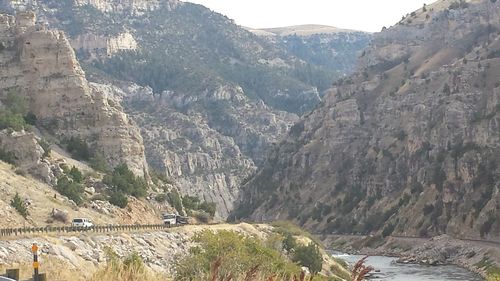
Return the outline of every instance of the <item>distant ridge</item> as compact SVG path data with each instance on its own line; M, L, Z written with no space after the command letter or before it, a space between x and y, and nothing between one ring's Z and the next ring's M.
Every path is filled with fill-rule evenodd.
M245 27L246 29L255 34L261 36L286 36L291 35L308 36L318 34L331 34L345 32L363 32L361 31L347 29L343 29L331 26L310 24L300 25L282 27L270 28L257 29Z

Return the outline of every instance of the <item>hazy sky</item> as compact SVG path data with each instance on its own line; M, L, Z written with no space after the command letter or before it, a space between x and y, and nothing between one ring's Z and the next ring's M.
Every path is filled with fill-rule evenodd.
M335 26L341 28L353 29L367 31L380 31L383 26L391 26L399 21L403 15L422 7L424 3L430 4L436 0L300 0L186 0L190 2L201 4L215 11L225 15L235 20L237 24L253 28L275 27L304 24L319 24Z

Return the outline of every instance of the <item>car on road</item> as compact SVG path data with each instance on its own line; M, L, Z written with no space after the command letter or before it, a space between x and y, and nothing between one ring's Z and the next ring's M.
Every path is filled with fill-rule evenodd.
M91 220L87 218L74 218L72 222L72 226L75 227L92 227L93 225L93 224Z

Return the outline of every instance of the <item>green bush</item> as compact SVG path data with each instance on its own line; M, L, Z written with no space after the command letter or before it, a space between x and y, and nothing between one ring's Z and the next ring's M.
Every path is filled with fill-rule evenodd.
M321 271L323 262L322 256L318 246L313 243L308 244L310 245L304 246L300 246L296 247L293 257L293 261L299 264L308 268L312 274L316 274Z
M71 137L62 142L66 145L66 149L72 156L72 157L78 160L89 161L92 155L92 154L89 147L87 143L81 139L76 137Z
M205 201L201 202L199 198L194 196L183 196L181 200L182 200L182 204L185 209L188 210L198 211L202 211L206 213L212 217L215 215L216 209L216 204L212 202L207 202Z
M7 93L6 97L2 101L4 107L0 109L0 130L3 129L10 128L16 131L24 130L27 126L26 119L30 122L32 121L34 115L32 113L28 113L28 109L27 104L25 99L15 91L13 89Z
M295 249L297 245L295 238L289 233L287 233L282 243L283 243L283 249L289 252Z
M159 194L155 196L155 201L157 201L159 203L163 203L167 201L167 196L168 198L167 194Z
M259 271L267 275L290 276L300 272L300 268L296 265L289 261L278 251L267 246L265 242L253 237L244 236L244 235L229 231L220 231L216 233L209 231L205 231L196 235L193 240L198 246L191 248L188 255L180 260L175 266L176 275L174 280L208 280L211 266L214 262L220 259L220 266L218 269L221 276L230 275L234 276L236 281L239 276L248 272L257 266Z
M110 186L113 192L117 192L126 195L131 195L137 198L144 197L147 192L147 184L144 178L136 176L129 169L126 164L122 164L117 166L111 174L104 177L103 182L109 186Z
M13 199L11 200L10 205L14 208L15 208L18 213L26 219L29 215L29 213L27 209L24 205L21 198L17 192L16 193Z
M108 200L110 203L121 208L125 208L128 204L128 199L124 194L114 191L116 192L111 192L111 193Z
M20 131L24 129L26 125L26 124L22 115L18 114L14 114L8 111L0 111L0 130L10 128L16 131Z
M391 235L393 232L395 228L395 225L391 223L391 224L386 225L383 230L382 233L382 237L386 237Z
M10 164L15 165L15 163L17 159L14 153L9 151L10 152L5 151L5 150L0 148L0 160Z
M93 157L89 160L90 168L91 166L94 170L99 171L105 173L109 173L112 171L111 170L106 160L103 155L99 153L95 153Z
M167 200L170 205L175 208L178 213L181 214L183 213L182 202L182 200L179 194L176 190L172 190L174 191L168 193L167 196Z
M71 180L66 176L61 176L58 180L56 187L56 190L61 194L67 197L78 205L82 204L83 202L84 191L84 187L80 184L72 180Z
M182 202L183 206L187 209L196 210L198 210L200 202L200 200L198 197L192 196L183 196L182 198Z
M212 202L208 202L204 201L199 206L199 210L205 211L207 213L212 217L215 215L216 209L216 203Z
M73 166L69 172L68 175L72 178L74 182L78 183L82 183L84 178L82 173L81 173L79 169L74 166Z
M28 124L34 126L36 125L37 118L36 115L31 112L28 112L23 118L26 124Z
M42 156L42 158L46 158L50 156L51 152L51 146L46 140L42 139L41 139L37 141L39 142L38 143L42 148L44 152Z
M152 180L155 185L157 185L162 181L163 183L172 185L174 184L173 180L169 178L166 174L153 169L150 170L150 175Z

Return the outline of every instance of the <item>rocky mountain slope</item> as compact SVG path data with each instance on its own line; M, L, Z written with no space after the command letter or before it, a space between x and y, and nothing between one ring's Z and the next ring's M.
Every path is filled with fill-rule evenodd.
M143 176L148 174L148 168L144 154L144 148L142 138L138 130L123 112L121 106L110 104L105 94L89 84L64 33L53 30L47 30L43 26L35 24L36 18L32 12L18 13L16 18L0 13L0 100L5 101L9 94L16 96L27 103L28 110L37 126L43 128L51 135L62 141L71 137L82 139L92 147L93 152L104 156L110 166L115 166L125 162L136 174Z
M325 89L329 88L334 79L349 69L343 65L338 68L311 63L268 38L259 37L236 25L233 21L202 6L173 0L145 1L128 1L106 0L97 1L1 0L0 7L12 13L16 10L32 9L37 12L41 25L64 30L86 71L88 79L108 86L96 86L110 98L123 103L124 109L140 127L145 144L147 162L152 168L165 174L179 183L182 193L197 196L217 203L219 216L225 217L232 208L241 181L250 175L263 161L268 150L283 137L300 115L318 104ZM339 55L354 56L360 45L368 43L364 34L352 51L342 47L358 40L335 35L329 50Z
M377 34L363 56L357 73L339 82L329 92L320 107L304 117L293 127L285 140L271 153L263 167L245 186L240 198L241 202L233 217L259 220L292 219L318 232L343 233L382 231L384 235L395 234L424 236L445 233L460 236L494 238L500 233L499 150L499 106L500 3L488 0L458 1L443 0L424 7L408 15L396 25Z
M324 68L337 73L339 75L344 75L348 73L352 73L355 69L356 63L363 50L371 40L372 34L360 31L341 29L335 27L319 25L299 25L279 28L257 29L248 29L255 34L265 37L295 56L316 66Z

